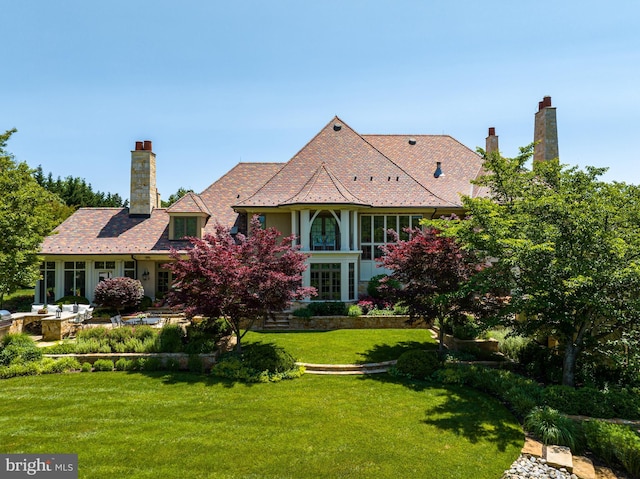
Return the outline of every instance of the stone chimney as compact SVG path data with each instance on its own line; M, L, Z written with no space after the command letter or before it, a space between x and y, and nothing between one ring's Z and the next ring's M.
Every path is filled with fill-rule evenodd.
M129 215L134 216L150 216L153 209L160 207L160 197L157 190L156 183L156 156L152 151L152 141L137 141L135 144L135 150L131 152L131 181Z
M545 96L539 104L539 110L535 115L534 138L535 145L534 150L534 161L548 161L559 157L556 111L556 108L551 106L551 96Z
M488 131L488 135L486 139L486 146L485 150L487 154L489 154L495 151L499 151L498 142L498 137L495 133L495 127L489 127Z

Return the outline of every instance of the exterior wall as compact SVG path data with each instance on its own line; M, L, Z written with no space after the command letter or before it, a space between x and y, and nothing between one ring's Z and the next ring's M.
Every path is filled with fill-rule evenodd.
M280 233L281 231L283 237L289 236L292 232L291 220L291 216L289 212L284 213L268 213L265 215L266 227L272 227L276 228Z
M55 262L55 277L54 298L58 299L65 296L64 282L65 276L64 262L85 262L85 295L89 301L93 301L93 293L100 279L100 273L110 272L110 277L121 277L125 275L125 261L133 261L135 265L135 277L141 281L145 290L145 295L155 298L156 277L158 266L168 260L168 257L156 258L147 256L144 260L139 260L131 256L80 256L44 257L45 262ZM44 297L40 297L40 285L43 280L39 280L36 285L34 299L35 303L40 304L44 303ZM111 269L101 268L96 268L96 262L105 262L110 261L115 262L115 268ZM145 271L149 272L149 278L145 280L142 275Z

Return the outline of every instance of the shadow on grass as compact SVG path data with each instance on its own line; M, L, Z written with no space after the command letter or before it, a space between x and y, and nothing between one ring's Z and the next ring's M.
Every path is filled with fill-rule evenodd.
M250 387L257 383L252 383L238 379L232 379L214 376L209 373L202 373L186 371L129 371L128 374L140 374L155 379L160 380L165 384L202 384L206 386L215 386L220 385L227 388L231 388L240 385Z
M439 404L425 411L426 418L422 421L439 429L449 431L474 443L481 441L488 441L495 444L499 451L505 451L507 447L523 447L523 431L513 416L495 399L483 393L473 390L449 386L445 387L439 386L440 392L436 393L441 400Z
M415 349L432 350L436 350L438 345L431 342L405 341L392 344L377 344L370 349L362 353L357 353L363 358L357 361L359 364L374 363L398 359L404 352Z
M432 397L429 401L437 404L425 410L425 417L421 422L443 431L451 432L458 436L463 437L471 443L486 442L494 443L499 451L503 452L508 447L522 448L523 442L523 431L516 419L499 401L484 393L468 388L425 381L421 381L398 377L386 373L382 374L363 375L359 378L364 381L378 381L403 386L413 391L427 393Z

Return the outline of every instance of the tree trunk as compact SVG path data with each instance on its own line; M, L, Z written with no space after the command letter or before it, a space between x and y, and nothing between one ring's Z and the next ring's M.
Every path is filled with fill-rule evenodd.
M566 343L565 348L565 353L563 363L562 384L566 386L575 387L575 372L577 357L579 350L579 348L573 341L571 337Z
M444 342L445 318L441 316L439 319L439 345L438 349L439 355L441 358L444 354Z

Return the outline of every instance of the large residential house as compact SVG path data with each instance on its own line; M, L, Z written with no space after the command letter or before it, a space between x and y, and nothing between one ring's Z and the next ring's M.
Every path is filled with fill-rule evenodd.
M36 286L36 302L49 302L66 295L80 295L92 300L95 286L106 278L121 276L138 278L150 298L158 298L168 291L172 280L170 271L165 268L171 248L183 251L190 246L186 236L200 237L212 231L217 223L230 228L232 234L246 233L250 216L259 215L263 226L276 228L285 235L295 234L303 252L310 254L302 283L318 288L317 300L355 301L370 278L383 272L374 260L382 254L378 247L392 240L387 229L401 231L404 227L417 225L421 219L462 213L461 196L483 194L470 182L483 173L481 156L448 135L367 135L358 133L336 116L287 163L240 163L198 195L190 192L168 208L161 208L156 185L156 157L150 141L137 142L131 154L131 191L129 208L80 208L42 242L42 278ZM557 138L555 112L546 96L536 114L536 159L557 157ZM490 127L485 148L490 151L498 149L498 138Z

